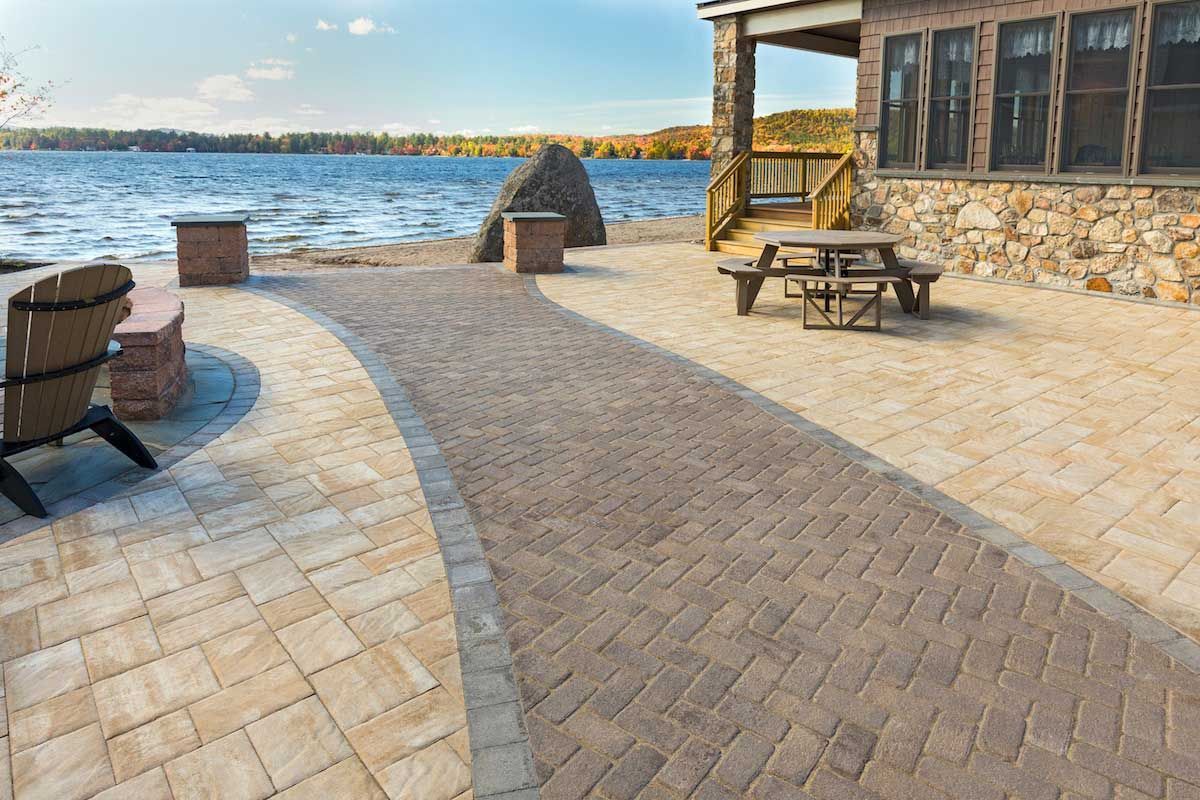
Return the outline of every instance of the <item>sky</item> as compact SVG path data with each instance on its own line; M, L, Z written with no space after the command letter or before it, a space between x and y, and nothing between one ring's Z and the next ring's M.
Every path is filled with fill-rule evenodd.
M554 133L597 135L652 131L672 125L706 123L711 119L711 24L697 19L694 2L679 0L176 0L0 0L0 28L11 50L37 48L22 55L22 69L34 82L55 81L54 107L33 125L170 128L215 132L332 130L485 134ZM855 61L769 46L759 47L756 115L797 108L845 107L853 104Z

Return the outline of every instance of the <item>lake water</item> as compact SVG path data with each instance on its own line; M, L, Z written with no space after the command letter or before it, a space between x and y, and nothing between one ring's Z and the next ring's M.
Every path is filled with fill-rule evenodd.
M0 258L36 259L147 258L174 257L174 233L168 219L187 213L248 212L251 252L260 253L300 248L369 245L474 234L485 216L506 176L521 163L521 159L294 155L47 152L0 152ZM598 160L585 162L606 222L695 214L703 212L708 162Z

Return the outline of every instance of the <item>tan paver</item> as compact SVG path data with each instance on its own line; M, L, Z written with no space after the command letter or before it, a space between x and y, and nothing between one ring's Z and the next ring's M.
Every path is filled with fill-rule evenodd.
M404 381L414 408L438 444L483 543L503 620L481 613L471 618L472 632L502 625L513 656L517 702L487 709L496 725L524 718L544 798L1180 798L1196 792L1199 753L1183 732L1196 724L1200 677L1191 671L1192 651L1176 638L1164 649L1146 640L1162 634L1148 617L1136 617L1136 632L1106 612L1118 599L1107 592L1067 592L1043 572L812 434L739 395L722 382L532 297L526 280L485 266L292 276L264 283L345 323ZM923 357L905 336L848 334L841 347L879 347L893 341L895 351L838 362L848 379L861 377L867 410L839 392L840 381L805 368L824 339L685 330L696 337L716 336L734 353L726 368L764 352L794 356L774 377L782 385L825 389L838 412L855 412L868 429L874 419L916 415L886 395L892 375L872 378L875 364L893 371ZM438 693L448 693L452 671L430 667L440 686L350 730L346 734L368 768L383 776L417 773L397 765L440 738L458 755ZM1038 379L982 394L981 402L1006 391L1010 400L993 424L1003 434L1011 409L1032 397L1027 415L1041 425L1074 413L1075 404L1038 396L1046 390ZM1095 476L1083 469L1055 476L1052 496L1010 485L1020 515L1051 519L1072 505L1061 498ZM475 785L486 796L503 746L474 753ZM400 636L423 662L445 636L430 636L435 622ZM929 448L969 458L931 427L906 453ZM1023 472L1043 471L1056 452L1022 451ZM455 565L453 579L484 578L484 565ZM472 649L467 664L499 660L497 649ZM694 282L675 272L672 296L686 295ZM581 269L562 278L584 284L601 270ZM659 309L651 321L669 332L673 320ZM638 296L620 292L620 303L637 308ZM943 456L929 449L921 456L935 466ZM621 272L608 268L604 279L620 282ZM1137 477L1144 484L1157 477L1155 469Z
M109 752L115 776L118 781L124 781L200 747L201 743L187 710L182 709L161 717L123 734L108 739Z
M246 730L276 789L286 789L351 756L353 752L342 733L318 698L310 697L247 726Z
M261 800L273 794L272 784L244 731L239 730L225 737L184 755L166 764L164 768L175 800Z
M12 755L12 776L14 797L24 800L84 800L113 785L114 781L103 734L98 723L88 726Z
M1195 637L1200 637L1200 525L1194 504L1200 484L1200 351L1188 345L1200 338L1200 314L1187 310L948 278L934 285L933 320L906 319L889 297L883 335L801 330L799 301L783 299L780 282L767 282L751 316L736 317L732 281L715 273L716 256L692 245L670 244L578 251L570 258L574 273L536 278L548 298L584 315L699 362L784 405L998 521Z
M88 676L83 654L78 640L72 640L55 646L36 651L7 663L4 668L4 683L9 713L29 707L88 684Z
M169 784L162 769L156 768L106 790L95 796L95 800L127 800L132 797L141 800L173 800Z
M358 800L383 800L387 797L357 757L351 757L278 794L279 800L324 800L336 796L340 793Z
M460 776L463 760L443 740L466 731L461 680L437 658L425 663L399 638L433 622L454 635L445 575L417 561L440 558L413 463L371 379L339 340L300 314L249 292L229 289L179 290L188 308L185 338L237 351L258 367L262 386L255 406L223 436L125 497L102 502L0 545L0 796L22 798L259 798L383 798L382 771L429 748L421 763L439 774ZM422 694L436 697L437 725L419 716L411 732L376 720ZM316 684L355 707L341 726L312 688ZM138 283L164 285L174 269L148 265L135 270ZM370 733L371 771L347 736L352 725ZM29 281L0 275L0 291Z

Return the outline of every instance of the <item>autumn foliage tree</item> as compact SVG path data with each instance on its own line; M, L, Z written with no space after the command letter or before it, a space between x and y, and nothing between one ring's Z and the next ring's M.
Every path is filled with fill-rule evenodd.
M321 132L213 134L163 130L124 131L93 128L21 128L0 132L0 149L73 150L124 150L135 145L142 151L179 152L194 148L197 152L404 155L426 155L472 157L527 157L550 142L563 145L582 157L600 159L670 159L707 160L711 153L711 129L706 125L672 127L651 133L589 137L573 135L531 134L507 136L415 133L411 134ZM854 110L848 109L807 109L778 113L755 120L755 149L845 152L850 149Z
M16 52L10 50L4 37L0 34L0 129L4 128L12 122L38 114L49 106L49 96L54 84L49 82L33 87L19 68L19 57L29 50Z

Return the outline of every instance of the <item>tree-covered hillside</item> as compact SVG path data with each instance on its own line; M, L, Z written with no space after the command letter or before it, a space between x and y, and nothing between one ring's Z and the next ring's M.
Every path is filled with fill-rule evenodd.
M114 130L87 128L20 128L0 131L0 149L45 150L125 150L136 147L143 151L255 153L308 153L394 155L491 156L528 156L546 143L562 143L584 158L708 159L711 152L711 127L698 125L670 128L648 134L596 137L544 134L505 136L473 136L434 134L391 135L386 133L308 132L280 134L211 134L169 130ZM851 148L852 109L800 109L758 118L755 122L755 148L763 149L843 152Z

